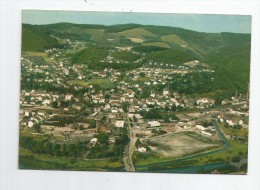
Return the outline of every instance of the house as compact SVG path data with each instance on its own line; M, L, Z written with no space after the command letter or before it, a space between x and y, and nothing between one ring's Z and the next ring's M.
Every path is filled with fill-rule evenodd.
M92 138L90 141L91 144L93 144L97 143L98 139L96 138Z
M105 111L107 111L111 109L111 106L108 104L106 104L104 108Z
M27 125L27 126L31 128L32 126L33 128L34 122L33 121L29 121Z
M25 111L24 115L27 116L29 116L30 115L29 111Z
M146 152L146 148L145 147L141 147L137 149L139 150L137 151L142 152Z
M201 133L208 136L212 136L212 134L208 132L202 131L201 132Z
M195 127L200 130L205 130L206 128L201 125L196 125Z
M134 106L130 106L128 109L130 113L136 112L136 110Z
M229 126L234 126L236 124L231 120L226 120L226 124L227 122Z
M72 94L69 94L65 95L65 100L71 100L73 96Z
M120 120L117 120L115 124L115 127L118 127L123 128L124 126L124 121Z
M146 122L148 123L150 127L157 127L161 126L161 123L157 121L149 121L151 122Z
M112 107L110 111L113 113L118 113L118 108L114 107Z

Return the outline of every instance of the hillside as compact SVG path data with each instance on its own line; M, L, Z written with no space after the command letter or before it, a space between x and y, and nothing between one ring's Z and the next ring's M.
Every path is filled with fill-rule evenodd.
M22 42L22 51L42 51L47 48L57 47L61 47L65 48L67 40L84 43L86 47L82 51L82 48L73 50L72 53L68 53L66 57L71 57L72 63L80 64L82 63L87 64L94 69L103 69L103 67L107 67L124 70L136 68L146 62L162 62L177 65L196 59L213 67L219 76L227 76L233 86L245 91L249 80L251 34L217 33L207 33L194 31L175 27L132 24L125 24L108 26L102 25L76 24L66 23L57 23L59 24L39 25L27 25L23 24ZM126 51L116 52L119 47L131 47L133 52ZM138 64L133 64L133 62L139 60ZM109 60L106 56L110 56ZM221 81L221 77L217 77Z
M86 48L80 51L74 55L73 55L71 59L72 63L78 63L83 64L88 62L99 61L105 58L107 54L107 51L103 48L97 48L94 47L90 48Z
M45 49L56 47L59 47L60 45L56 39L48 35L48 33L46 33L43 31L41 31L34 27L29 25L23 25L22 32L22 51L42 51Z

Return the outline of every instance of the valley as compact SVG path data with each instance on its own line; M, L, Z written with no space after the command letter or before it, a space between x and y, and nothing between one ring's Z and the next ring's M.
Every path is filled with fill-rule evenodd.
M195 170L200 173L247 173L247 164L249 108L250 34L220 33L204 33L173 27L132 24L114 25L109 26L65 23L45 25L35 25L23 24L22 41L21 73L19 163L22 169L58 169L63 170L153 172L180 171L183 167L186 172L188 167L208 166Z

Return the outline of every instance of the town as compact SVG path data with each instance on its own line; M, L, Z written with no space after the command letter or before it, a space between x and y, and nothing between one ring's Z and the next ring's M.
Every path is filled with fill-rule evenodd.
M20 107L20 146L31 151L36 154L45 154L58 157L82 159L82 162L96 161L97 165L85 166L79 170L92 170L149 171L150 167L143 170L143 166L171 160L180 160L189 159L193 162L195 157L207 157L207 159L195 160L198 164L227 162L232 165L240 168L245 165L247 158L247 148L236 151L229 147L240 145L246 148L248 139L249 105L248 95L235 91L232 96L218 99L205 93L193 93L194 89L203 84L201 80L206 80L206 87L215 81L215 68L195 59L177 65L166 62L147 59L146 54L138 52L131 46L110 47L107 54L98 62L102 64L117 64L124 65L117 68L109 67L100 68L96 66L79 63L74 65L73 58L68 57L68 53L84 51L84 47L91 52L88 43L68 38L62 41L66 44L66 48L53 48L47 49L43 52L23 52L21 59L21 84ZM217 153L218 151L233 151L222 159L218 157L209 159L206 155ZM70 164L61 166L64 170L75 167ZM99 161L107 161L104 167L98 165ZM127 66L131 62L131 69L125 69L124 64ZM127 60L127 55L134 59Z

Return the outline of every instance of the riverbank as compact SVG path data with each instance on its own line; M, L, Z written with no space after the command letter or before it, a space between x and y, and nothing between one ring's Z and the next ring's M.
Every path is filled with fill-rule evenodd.
M61 157L50 156L41 154L34 154L28 150L20 148L19 163L19 169L27 169L48 170L70 170L91 171L123 171L123 164L119 161L112 161L108 159L98 160L90 159L92 160L87 160L80 158L80 159Z

